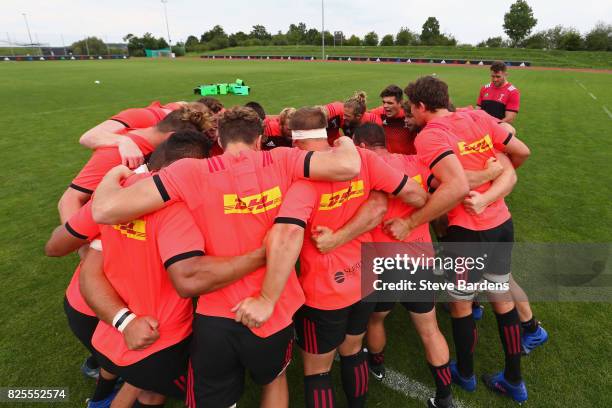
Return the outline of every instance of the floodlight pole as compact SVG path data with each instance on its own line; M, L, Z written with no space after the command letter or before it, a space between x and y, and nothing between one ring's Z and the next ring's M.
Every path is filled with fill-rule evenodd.
M162 3L164 7L165 20L166 24L168 40L168 42L171 50L171 41L169 27L167 11L167 7L166 5L168 0L161 0Z
M9 33L7 32L6 32L8 43L11 50L11 55L13 55L14 57L15 53L14 55L14 50L12 44Z
M63 34L60 34L61 38L64 51L64 55L68 55L68 53L66 48L64 39Z
M26 13L22 13L26 26L30 42L30 47L32 48L34 44L32 38L28 22ZM39 51L42 55L42 53L39 47Z
M30 42L30 45L33 46L33 42L29 26L26 13L22 13L22 15L24 19L28 34Z
M325 38L324 34L325 30L324 21L324 0L321 1L322 7L322 28L321 32L322 38L322 59L324 62L325 58Z

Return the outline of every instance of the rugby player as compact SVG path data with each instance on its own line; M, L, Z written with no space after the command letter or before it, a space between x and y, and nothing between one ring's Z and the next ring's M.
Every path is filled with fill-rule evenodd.
M273 287L274 276L287 276L291 271L291 266L300 254L300 282L305 294L305 305L298 310L295 317L297 342L301 349L304 365L305 402L307 407L336 406L330 371L336 350L340 353L342 384L349 407L364 407L367 395L368 381L367 360L362 350L362 341L374 303L362 300L361 279L361 242L371 242L371 236L367 232L326 254L320 254L312 240L303 240L304 230L312 234L319 225L336 230L354 216L373 190L379 190L396 195L409 204L420 208L425 202L426 194L420 186L401 172L395 171L374 154L360 148L361 168L359 175L346 182L320 182L298 181L291 186L275 222L267 249L270 255L264 288L267 297L276 298L282 286ZM321 152L330 150L325 129L326 121L322 112L317 109L296 111L290 122L294 144L302 150Z
M350 138L340 138L335 149L328 152L307 152L296 149L278 148L266 152L259 151L262 134L261 120L251 108L235 107L224 112L219 123L219 136L225 151L224 155L204 160L180 160L153 177L123 189L118 182L131 172L122 165L109 173L99 187L93 200L93 216L98 222L115 224L128 221L177 201L185 202L190 209L206 243L207 254L217 256L234 256L244 254L259 247L277 215L282 200L293 181L302 178L337 180L349 180L360 171L360 156ZM279 299L275 303L265 296L262 287L266 268L262 267L228 286L200 296L194 322L194 334L191 359L193 395L191 406L230 406L238 401L243 392L245 370L249 371L255 382L263 387L261 407L279 407L289 405L285 369L290 361L293 336L292 314L303 304L304 295L295 274L290 275ZM251 309L269 311L268 318L253 322Z
M266 116L263 125L263 131L264 139L262 142L262 150L268 150L282 146L288 147L292 146L291 132L288 127L288 123L290 118L296 110L294 107L286 107L276 116Z
M513 240L513 230L511 216L502 198L498 199L480 214L470 214L463 205L463 200L469 193L469 186L464 169L475 170L484 168L486 161L500 151L508 155L514 167L518 167L529 157L530 151L525 144L497 124L495 120L484 112L476 111L452 113L448 111L449 101L447 84L429 75L409 84L405 90L411 105L411 112L417 124L424 127L417 137L415 144L419 160L430 169L440 185L432 195L425 206L405 218L397 218L387 221L386 228L396 239L403 239L416 227L448 212L449 226L446 242L497 243L495 250L488 257L485 270L471 269L467 277L447 270L447 279L452 282L479 282L484 278L485 282L508 283L510 274L511 247ZM520 363L521 351L520 322L514 303L506 291L501 290L496 293L488 293L497 321L505 356L505 369L497 374L482 376L486 386L519 402L527 400L527 391L521 375ZM450 295L455 299L451 304L451 313L457 363L451 363L452 380L467 391L473 391L476 386L473 364L473 353L476 340L476 328L472 315L472 301L476 292L468 288L464 290L449 290ZM486 182L475 191L484 193L494 186ZM467 249L473 251L481 249L473 246Z
M356 91L353 95L344 102L335 102L325 105L323 108L327 118L328 143L332 146L334 141L339 135L339 130L342 129L344 135L351 137L356 127L360 124L370 122L382 125L382 121L380 116L366 111L367 107L366 103L367 99L366 93L362 91Z
M58 207L61 222L64 223L82 207L90 199L91 194L107 171L117 165L121 164L122 160L117 146L96 149L88 162L79 173L59 200ZM212 126L212 119L207 109L200 104L189 104L184 107L171 113L154 127L126 132L125 135L137 144L142 153L147 156L152 152L154 148L176 131L187 130L195 130L200 131L208 129ZM69 325L79 340L85 344L87 348L91 349L89 340L97 321L95 314L82 298L78 286L79 266L75 271L66 292L64 305ZM97 377L97 371L98 365L94 358L88 358L81 368L84 374L91 377Z
M91 217L90 201L69 219L66 224L58 227L53 233L44 250L48 256L64 256L99 234L100 230ZM184 157L202 158L207 156L211 142L200 132L187 131L175 133L154 151L149 166L150 170L156 170L177 160ZM92 335L98 323L97 318L77 313L67 306L67 313L71 312L73 317L68 319L72 329L79 335L79 339L93 352L92 341ZM93 407L100 407L105 406L112 400L116 377L103 370L101 376L98 380L97 386L89 405ZM140 340L135 338L131 327L125 332L127 344L131 345ZM97 263L92 261L94 254L82 263L81 288L83 288L83 275L87 273L86 264ZM139 248L132 248L122 255L128 256L130 263L138 257L134 258L134 252ZM97 297L105 288L101 285L93 285L93 291ZM116 233L130 231L129 228L113 229ZM125 261L120 254L111 258L119 261ZM131 245L129 240L122 247L122 252ZM138 270L138 268L127 268L127 274ZM137 237L138 232L131 229L132 238ZM145 260L136 265L150 265ZM115 353L115 357L128 355L127 351L125 354ZM121 348L122 342L113 342ZM122 375L124 379L130 379L129 375ZM158 293L160 290L151 292L144 293ZM143 278L140 283L148 281ZM92 304L89 297L87 303ZM142 296L149 302L149 298ZM74 274L78 280L79 275Z
M403 91L399 86L392 84L383 89L379 96L382 98L382 106L376 108L368 111L372 113L380 116L385 133L387 150L391 153L410 154L415 154L414 141L416 134L411 128L406 126L405 119L405 113L402 107Z
M503 61L496 61L490 66L491 78L491 82L485 85L481 89L477 101L477 106L502 122L511 124L517 116L520 105L520 92L514 85L507 81L507 67Z
M132 108L121 111L107 120L86 131L79 139L80 144L90 149L96 149L100 147L106 147L114 145L118 146L122 159L122 164L134 169L144 163L144 156L136 144L129 138L121 133L126 129L142 129L154 126L174 110L179 109L187 103L183 101L174 102L162 106L158 101L154 101L148 106L144 108Z
M246 103L245 102L244 106L252 109L255 111L262 121L265 120L266 116L265 110L261 104L255 101L251 101Z

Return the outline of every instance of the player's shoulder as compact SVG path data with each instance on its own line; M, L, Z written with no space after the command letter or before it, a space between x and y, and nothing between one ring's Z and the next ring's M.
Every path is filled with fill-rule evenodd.
M385 111L383 106L379 106L379 107L374 108L368 111L369 112L372 114L376 115L381 116L385 114Z
M370 112L365 112L364 115L364 122L369 122L373 123L382 124L382 120L380 115Z
M279 116L277 115L266 115L263 121L264 125L268 123L278 122L279 120Z
M507 90L509 92L519 92L518 88L514 85L512 83L508 83Z
M220 156L215 156L207 159L185 158L179 159L160 171L173 172L179 173L184 176L190 175L191 176L197 176L209 173L214 173L225 167L222 161L219 160ZM210 160L214 158L214 162Z
M488 89L492 87L492 83L490 82L485 84L480 88L483 90Z

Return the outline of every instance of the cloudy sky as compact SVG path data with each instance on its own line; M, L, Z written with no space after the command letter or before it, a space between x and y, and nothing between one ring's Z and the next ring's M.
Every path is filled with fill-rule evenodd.
M28 37L22 13L26 13L34 41L58 45L62 44L62 34L67 45L88 35L95 35L111 42L119 42L127 32L140 35L148 31L157 36L167 36L161 0L57 0L43 1L21 0L0 0L0 46L6 44L7 32L12 41L28 42ZM428 15L437 17L444 32L452 34L461 42L473 44L486 38L503 34L503 17L514 0L471 0L467 1L447 0L429 1L401 0L325 0L325 26L327 30L361 35L373 30L380 35L395 34L402 25L419 32ZM321 29L321 0L260 0L256 1L238 0L168 0L167 6L171 41L183 40L190 34L199 35L216 24L222 25L227 32L243 31L248 32L253 24L262 24L271 32L286 31L290 23L302 22ZM575 27L583 33L602 20L612 24L612 1L608 0L528 0L538 21L536 30L550 28L558 24Z

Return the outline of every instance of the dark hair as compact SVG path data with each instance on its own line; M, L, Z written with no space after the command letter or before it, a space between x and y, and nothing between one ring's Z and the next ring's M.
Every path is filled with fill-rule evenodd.
M502 61L495 61L491 64L490 69L493 72L506 72L507 68L505 63Z
M367 109L367 94L363 91L356 91L353 95L344 102L344 107L350 107L353 112L353 115L362 115Z
M213 142L200 132L194 131L180 131L172 134L167 140L163 142L155 149L150 158L148 166L150 171L157 171L169 165L175 161L185 158L193 158L200 159L210 157L210 152Z
M220 141L224 150L229 143L236 142L243 142L249 145L254 143L258 136L262 135L263 129L262 121L253 109L240 106L234 106L223 113L219 119L218 132Z
M209 109L205 106L197 102L195 103L190 103L178 109L171 112L155 126L160 132L175 132L191 130L204 132L210 130L214 124L214 119Z
M385 133L383 127L377 124L373 123L366 123L356 127L353 138L355 144L360 145L361 143L365 144L367 148L380 147L386 147L386 138Z
M304 107L297 110L290 116L288 126L290 130L308 130L326 128L327 126L327 120L322 110L316 107Z
M396 101L399 102L402 100L403 96L403 92L401 88L399 86L392 84L383 89L380 95L381 98L388 97L395 97Z
M200 98L197 102L202 104L209 108L212 113L216 114L221 111L224 107L224 105L218 99L210 97L202 97L204 98Z
M253 101L247 102L244 106L252 109L257 113L260 118L260 119L264 120L266 115L263 106L257 102Z
M447 84L441 80L432 76L424 76L409 84L404 91L410 101L411 104L423 103L428 111L434 112L438 109L447 109L449 105L449 97Z
M401 106L404 111L404 115L407 117L412 117L411 106L410 108L410 103L408 100L404 100L403 102L402 100Z

